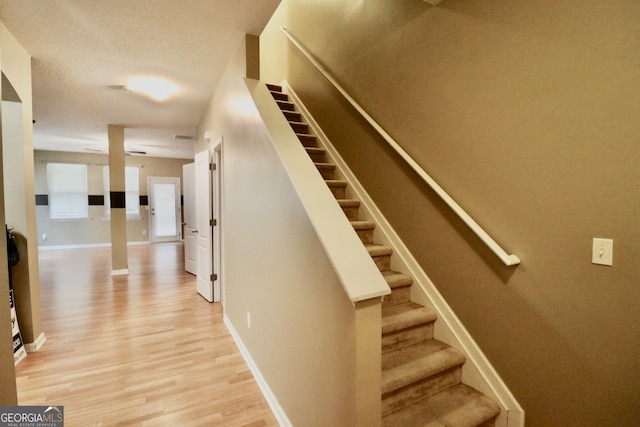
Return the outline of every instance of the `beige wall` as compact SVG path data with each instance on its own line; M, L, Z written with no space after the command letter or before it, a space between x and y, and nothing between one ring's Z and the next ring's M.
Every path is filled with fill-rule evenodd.
M225 290L225 312L293 425L318 426L355 426L355 309L346 296L332 268L250 99L243 79L246 68L244 42L226 73L198 130L200 150L206 147L201 138L205 131L211 131L212 141L223 136L223 213L222 224L224 252L223 274ZM247 313L251 313L251 329L247 325Z
M110 242L110 223L104 219L104 206L89 206L89 220L75 221L53 221L48 218L49 214L48 206L36 206L37 216L38 240L39 246L53 246L106 244ZM108 155L45 151L37 150L34 155L35 161L35 188L36 194L47 194L47 179L46 164L50 162L71 163L83 163L88 165L88 189L90 195L103 195L103 167L108 164ZM153 176L166 177L182 177L182 165L191 162L191 160L181 159L155 158L136 156L125 156L125 166L139 166L140 195L148 195L147 186L147 177ZM141 220L127 220L127 241L132 242L145 242L149 240L148 230L149 226L148 213L145 206L140 206ZM47 234L47 241L42 240L42 234Z
M639 165L640 119L640 3L633 1L586 2L577 0L532 2L445 0L435 8L422 1L285 1L261 38L263 81L274 82L288 79L507 383L527 412L527 425L634 425L640 417L640 365L636 360L640 350L640 284ZM286 41L276 26L283 25L325 65L358 102L497 240L522 259L521 267L505 268L367 126L314 69ZM614 267L591 265L591 244L594 237L614 238Z
M10 317L9 303L8 268L6 249L6 238L3 232L0 242L0 405L17 405L17 396ZM26 53L1 23L0 26L0 68L3 73L7 70L7 78L18 78L17 85L12 91L12 100L15 100L16 91L23 95L26 87L30 96L30 67ZM4 196L5 195L3 173L0 173L0 223L6 223ZM9 82L3 76L0 91ZM3 123L2 107L0 107L0 129ZM0 146L4 144L3 132L0 132ZM25 108L31 109L30 98ZM3 162L0 160L0 169L4 169ZM0 149L0 158L2 160L2 150ZM28 88L22 83L29 83Z

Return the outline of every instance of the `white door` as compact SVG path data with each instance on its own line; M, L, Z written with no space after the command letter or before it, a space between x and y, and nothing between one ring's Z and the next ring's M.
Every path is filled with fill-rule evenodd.
M150 237L152 242L163 242L180 240L181 236L180 218L181 214L181 210L179 201L180 195L180 179L177 177L148 177L149 205Z
M184 231L184 244L185 270L192 274L197 275L196 259L197 249L197 231L195 209L195 163L183 164L183 201Z
M212 176L210 167L211 163L211 157L209 149L195 154L195 177L197 244L196 262L197 268L197 292L210 302L214 301L213 283L212 252L212 228L211 224L212 204L211 184Z

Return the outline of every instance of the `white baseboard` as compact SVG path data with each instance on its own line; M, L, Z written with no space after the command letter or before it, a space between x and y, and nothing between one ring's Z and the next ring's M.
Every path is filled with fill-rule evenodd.
M105 247L111 247L111 243L98 243L94 244L84 244L62 245L38 246L38 250L43 251L49 250L72 249L96 248ZM149 241L137 241L133 242L128 242L127 244L128 246L141 245L147 245L152 243Z
M111 275L111 276L128 275L129 273L128 267L127 269L112 270Z
M281 427L293 427L286 414L278 402L276 397L271 390L241 339L225 312L224 317L224 322L228 329L253 375L258 385L278 422Z
M28 354L29 353L37 352L42 346L45 343L46 339L44 332L40 332L42 333L37 337L35 341L31 343L25 343L24 347Z

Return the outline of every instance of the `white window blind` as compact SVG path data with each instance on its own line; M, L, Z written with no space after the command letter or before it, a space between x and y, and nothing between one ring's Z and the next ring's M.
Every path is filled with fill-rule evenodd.
M138 167L126 166L125 169L125 194L126 214L127 218L140 218L139 190L139 172ZM109 167L104 165L103 170L104 196L105 200L105 216L110 218L110 196L109 173Z
M51 219L88 219L88 196L87 173L87 166L83 164L48 163L47 166L47 172L49 192L49 215Z

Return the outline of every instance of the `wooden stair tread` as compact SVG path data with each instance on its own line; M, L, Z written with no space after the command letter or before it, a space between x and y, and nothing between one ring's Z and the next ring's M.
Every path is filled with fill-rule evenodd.
M392 333L404 329L427 323L433 322L437 319L437 315L434 311L430 309L415 303L410 302L382 308L382 334Z
M346 187L347 185L346 181L340 180L325 180L328 186L341 187Z
M282 86L274 84L267 83L266 85L269 90L272 91L278 92L282 92Z
M474 389L463 384L459 384L427 398L407 406L399 411L384 416L382 426L387 427L405 426L426 427L440 427L445 426L468 427L474 427L492 419L500 413L500 406L489 398Z
M396 350L383 354L382 361L382 391L383 395L463 364L466 360L465 355L458 350L442 342L433 339L425 342Z

